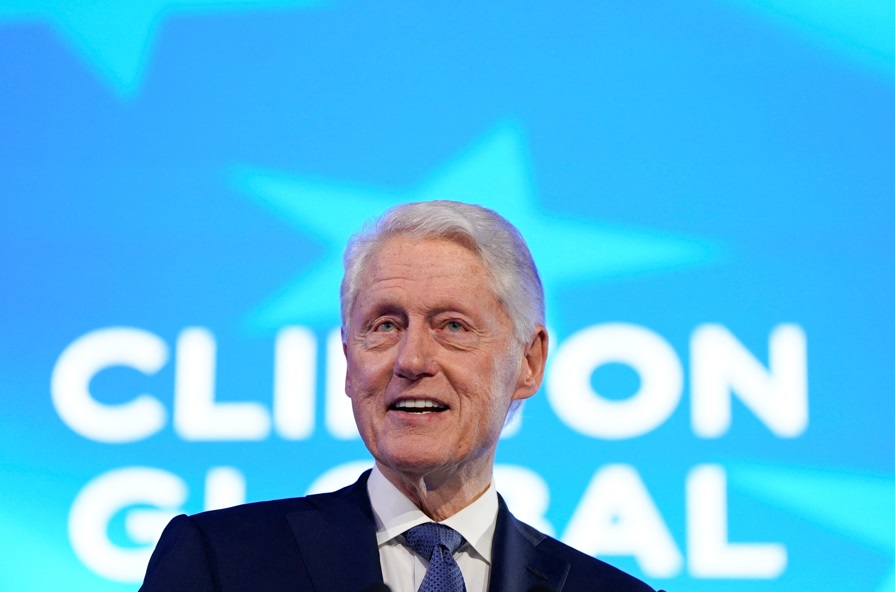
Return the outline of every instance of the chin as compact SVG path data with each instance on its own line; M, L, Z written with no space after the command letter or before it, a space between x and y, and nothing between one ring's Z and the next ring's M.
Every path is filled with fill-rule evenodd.
M411 455L391 455L384 458L383 464L397 471L410 474L417 474L429 472L445 465L444 460L435 459L428 457L422 457Z
M429 455L425 455L401 453L395 454L388 454L377 456L377 462L382 465L396 472L409 476L421 476L444 468L452 464L451 460L443 457L433 457Z

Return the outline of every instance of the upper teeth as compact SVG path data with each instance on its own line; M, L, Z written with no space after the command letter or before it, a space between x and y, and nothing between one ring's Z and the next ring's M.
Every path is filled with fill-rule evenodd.
M414 399L410 400L402 400L395 403L395 408L441 408L442 406L430 400L422 399Z

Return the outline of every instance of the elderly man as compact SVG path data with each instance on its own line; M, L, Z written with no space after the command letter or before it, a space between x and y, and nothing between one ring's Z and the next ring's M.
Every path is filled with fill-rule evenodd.
M151 559L143 591L305 591L358 592L389 589L395 592L526 592L530 590L644 592L652 590L639 580L544 535L514 518L492 486L492 471L499 434L509 413L540 388L548 347L541 282L525 241L512 225L493 211L467 204L441 201L399 205L351 238L345 254L345 274L341 290L343 347L347 361L346 387L361 437L375 459L375 467L352 485L334 493L245 505L171 520Z

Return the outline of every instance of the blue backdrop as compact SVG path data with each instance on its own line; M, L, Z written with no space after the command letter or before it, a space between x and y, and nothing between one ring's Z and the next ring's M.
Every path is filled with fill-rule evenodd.
M513 509L539 527L671 591L856 590L895 592L895 499L892 274L895 171L895 6L877 1L687 0L679 2L316 2L296 0L0 0L0 490L0 589L134 590L162 525L173 514L337 486L371 461L353 431L341 385L344 367L336 335L341 247L363 220L401 201L446 198L482 203L503 212L527 235L546 282L552 342L547 382L500 444L496 479Z

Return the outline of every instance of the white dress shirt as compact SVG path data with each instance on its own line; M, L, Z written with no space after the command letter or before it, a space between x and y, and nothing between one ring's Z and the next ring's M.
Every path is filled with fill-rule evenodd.
M389 586L392 592L417 592L428 567L428 561L422 558L406 545L402 533L417 525L433 521L374 467L367 484L368 492L376 522L377 539L384 582ZM470 505L442 522L460 533L465 541L454 555L463 575L467 592L487 592L491 566L492 539L495 531L498 507L497 494L492 483L484 493Z

